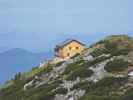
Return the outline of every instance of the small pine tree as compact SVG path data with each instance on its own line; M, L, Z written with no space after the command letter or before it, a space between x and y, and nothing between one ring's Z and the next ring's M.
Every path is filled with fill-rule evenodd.
M14 78L14 80L21 80L21 72L20 72L16 74Z

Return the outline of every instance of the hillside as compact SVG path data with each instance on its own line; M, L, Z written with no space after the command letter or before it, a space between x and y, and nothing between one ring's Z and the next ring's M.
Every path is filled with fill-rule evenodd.
M30 72L24 73L19 73L15 75L14 79L11 80L6 83L0 91L0 100L13 100L132 100L133 96L133 38L125 35L115 35L107 37L106 38L92 45L84 50L81 54L77 54L69 59L62 61L58 63L49 63L43 67L39 67L33 68Z
M46 52L42 53L33 53L29 51L23 49L15 48L13 49L11 49L7 51L0 53L0 65L2 70L0 74L0 76L4 76L2 77L0 77L0 83L3 82L8 79L12 77L14 77L12 76L16 74L14 73L27 71L29 70L33 67L39 65L40 62L47 58L51 57L52 53L48 52L44 53Z

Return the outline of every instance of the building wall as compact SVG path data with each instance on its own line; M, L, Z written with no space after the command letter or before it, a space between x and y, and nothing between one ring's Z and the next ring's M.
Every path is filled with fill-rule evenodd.
M81 53L82 50L84 50L84 46L75 41L72 42L64 47L62 50L62 53L61 51L62 54L59 54L63 56L61 57L67 58L68 56L68 58L73 56L78 53Z
M57 54L54 54L58 57L59 57L63 58L63 49L61 48L57 51L59 52L54 52Z

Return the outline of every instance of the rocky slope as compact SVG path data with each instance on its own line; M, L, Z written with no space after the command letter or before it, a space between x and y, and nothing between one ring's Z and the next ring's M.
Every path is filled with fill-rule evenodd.
M110 36L92 45L81 53L82 54L77 54L70 59L65 60L57 63L52 63L52 61L49 62L42 65L38 68L33 68L32 71L24 73L19 73L15 75L15 78L7 82L4 86L0 91L0 100L13 100L132 100L133 96L133 40L132 38L125 35L113 35L115 36Z

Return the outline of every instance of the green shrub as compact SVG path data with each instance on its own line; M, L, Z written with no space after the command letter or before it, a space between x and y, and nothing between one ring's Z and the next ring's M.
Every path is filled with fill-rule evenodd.
M109 53L113 56L123 55L127 55L129 53L130 49L129 47L123 46L123 48L119 48L120 44L119 44L116 42L112 42L106 41L105 44L105 50L103 50L107 53Z
M67 89L63 88L60 88L56 90L55 93L58 94L66 94L67 93Z
M84 60L81 60L79 61L68 65L63 74L68 74L72 71L73 71L78 68L82 66L85 62Z
M121 100L132 100L133 98L133 88L130 89L123 95Z
M89 94L84 96L79 100L109 100L109 98L103 96L91 95L90 96Z
M105 70L107 70L109 72L119 71L123 71L127 68L128 68L129 63L128 62L123 60L124 59L115 59L112 61L108 62L105 66Z
M83 78L90 77L93 73L93 71L91 70L86 69L88 68L81 67L75 70L69 75L68 76L66 80L74 80L78 77Z
M37 88L30 89L29 91L27 90L25 94L26 95L28 96L25 98L28 98L28 100L51 100L52 99L53 100L55 93L51 92L51 91L57 87L58 85L59 87L59 83L63 82L59 80L57 80L55 81L50 84L45 84Z
M60 61L62 62L59 62L53 66L57 67L60 66L66 61Z
M106 60L110 58L110 55L109 57L103 56L99 57L97 57L92 61L87 62L88 66L91 66L101 62Z
M127 80L126 78L118 78L112 77L109 77L105 78L99 81L95 84L94 85L93 87L95 88L100 87L108 87L112 86L116 83L121 84L121 82L123 82Z
M38 76L42 74L42 73L46 73L50 72L53 68L53 66L52 65L48 65L48 67L42 67L40 68L36 67L34 68L30 71L22 74L22 76L28 79L28 78L32 78L37 75Z
M72 90L75 89L80 89L78 88L85 90L87 90L89 87L91 83L92 82L85 81L84 82L80 82L77 84L73 86Z
M106 53L112 53L116 51L117 49L117 44L112 42L106 41L104 45L105 47Z
M94 95L90 95L89 93L84 96L79 99L82 100L121 100L121 97L119 96L113 96L101 95L102 96ZM128 99L123 99L126 100Z
M110 54L113 56L126 55L130 52L130 49L126 48L122 49L120 49L116 50Z
M121 88L119 87L123 85L127 82L127 78L119 78L111 77L107 77L101 80L96 83L94 83L90 84L89 88L87 89L86 94L86 96L88 92L89 95L104 96L108 96L106 97L110 96L110 92L111 94L113 90L114 94L118 89L119 88ZM111 97L114 97L118 95L112 94ZM116 100L114 99L109 99L112 100ZM117 100L119 100L118 98Z
M96 49L90 53L93 57L97 57L105 53L105 50L101 48L98 48Z

